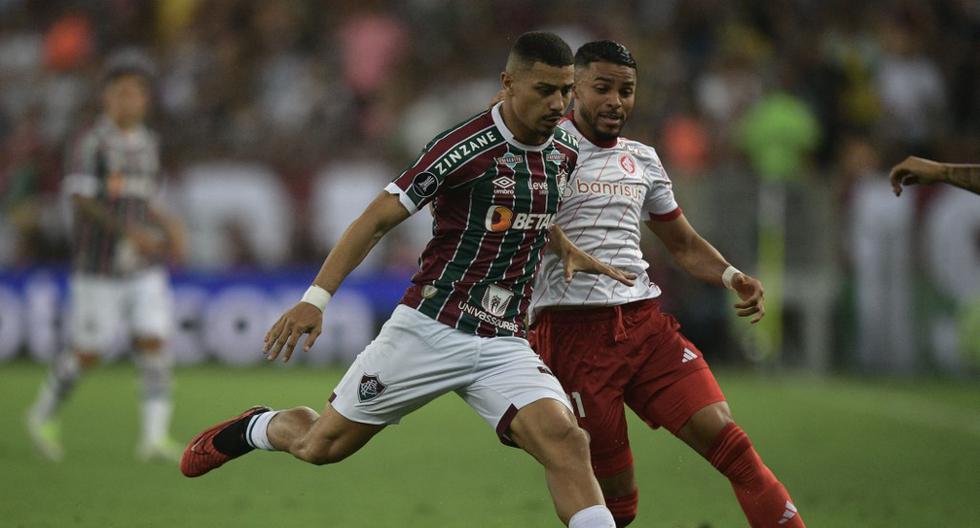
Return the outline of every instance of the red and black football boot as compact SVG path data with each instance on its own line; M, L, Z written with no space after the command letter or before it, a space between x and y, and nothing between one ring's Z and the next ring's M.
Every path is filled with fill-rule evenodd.
M186 477L197 477L219 467L228 461L247 453L253 449L245 441L245 429L250 419L257 414L270 411L269 407L261 406L256 406L235 417L208 428L193 438L184 451L180 461L180 470Z

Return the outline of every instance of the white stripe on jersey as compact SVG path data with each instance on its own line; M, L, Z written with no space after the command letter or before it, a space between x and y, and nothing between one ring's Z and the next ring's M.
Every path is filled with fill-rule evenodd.
M612 306L657 297L661 294L660 288L650 281L646 271L648 267L640 249L640 227L653 215L669 214L677 209L670 182L654 149L636 141L620 138L615 147L601 148L588 141L575 127L572 120L566 120L560 125L579 139L579 162L569 180L555 221L578 247L602 261L637 275L634 287L628 287L608 277L600 275L576 274L570 284L565 282L563 265L557 256L549 252L544 258L536 281L531 308L532 322L543 308L554 306Z

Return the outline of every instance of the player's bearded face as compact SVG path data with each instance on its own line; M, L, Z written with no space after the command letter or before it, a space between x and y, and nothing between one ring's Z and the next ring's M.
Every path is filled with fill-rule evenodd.
M635 103L635 92L636 76L634 68L606 62L594 62L585 67L579 67L576 72L575 97L575 112L582 117L595 139L610 140L619 137Z
M574 82L574 70L572 66L560 67L550 66L537 61L529 68L525 68L514 72L510 79L509 86L505 86L506 97L520 123L530 134L543 138L550 136L562 117L570 101L572 86Z

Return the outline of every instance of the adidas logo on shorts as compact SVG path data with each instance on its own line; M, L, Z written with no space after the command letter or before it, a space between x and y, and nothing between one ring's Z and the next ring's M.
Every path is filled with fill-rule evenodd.
M698 355L686 347L683 354L682 363L686 363L693 360L697 359Z

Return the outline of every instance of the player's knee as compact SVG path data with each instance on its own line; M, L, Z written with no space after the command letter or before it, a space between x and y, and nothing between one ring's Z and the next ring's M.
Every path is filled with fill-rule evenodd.
M544 433L545 451L553 453L558 460L567 463L576 464L584 462L588 464L589 456L589 435L575 423L565 422L564 423L554 424L546 429Z
M734 422L729 406L724 402L719 402L707 406L696 412L682 429L679 436L700 453L706 454L715 443L720 433L730 424Z

